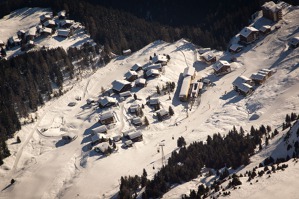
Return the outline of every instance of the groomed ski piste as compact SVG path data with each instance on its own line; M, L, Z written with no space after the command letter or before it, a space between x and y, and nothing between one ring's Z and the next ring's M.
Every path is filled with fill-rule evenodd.
M24 126L16 135L23 141L19 144L14 144L15 138L8 140L7 142L12 155L5 159L0 171L1 177L1 198L107 198L115 197L119 188L121 176L141 174L144 167L150 179L158 171L162 164L161 153L156 152L161 142L165 144L164 148L165 158L169 157L172 151L177 150L177 138L183 136L188 144L193 142L206 140L207 136L216 133L225 134L235 126L237 130L241 125L247 133L251 126L258 127L263 124L270 125L272 129L279 128L286 115L292 112L298 112L299 100L299 48L291 49L288 44L290 37L299 36L299 7L292 7L277 24L280 28L274 30L268 35L247 46L240 52L233 55L227 52L217 52L217 57L229 61L234 57L235 62L231 62L232 72L222 76L214 76L212 67L200 61L197 47L184 39L171 43L156 41L129 56L121 56L114 59L106 66L98 69L95 73L77 83L65 94L48 102L37 111L37 121ZM100 155L91 149L91 129L98 126L99 114L104 111L94 106L85 105L88 98L98 99L101 94L101 88L109 89L114 80L124 79L124 75L135 63L146 64L154 54L168 54L171 58L165 67L165 71L158 77L148 81L148 85L144 88L131 90L137 94L139 103L145 104L148 96L158 97L163 108L167 110L171 105L175 113L171 118L158 123L153 110L146 105L143 111L149 121L150 125L142 129L143 141L134 143L131 148L124 148L122 141L116 142L117 150L108 156ZM263 198L271 195L271 198L296 198L298 179L298 164L290 163L286 171L274 174L268 179L262 179L252 185L244 183L241 189L232 191L230 198ZM180 76L186 67L195 67L198 75L210 80L213 85L206 87L192 107L186 103L180 102L178 96L180 85ZM232 82L240 75L249 77L253 73L266 68L276 72L263 84L255 89L251 95L244 97L233 90ZM129 123L131 116L128 112L128 107L135 101L132 96L123 101L119 102L119 106L108 108L117 116L115 126L108 130L107 136L112 137L119 134L137 130ZM163 198L181 198L181 194L188 194L191 189L197 189L198 184L204 179L199 178L177 186L165 194ZM249 170L256 166L277 148L282 132L275 140L271 140L269 145L264 151L253 156L250 164L242 170ZM167 81L175 82L176 86L174 93L156 95L156 86L162 87ZM61 136L67 133L74 133L79 137L67 144L61 144ZM13 185L8 186L13 177L16 181ZM71 102L76 102L75 106L67 106ZM81 101L76 101L77 97L81 97Z

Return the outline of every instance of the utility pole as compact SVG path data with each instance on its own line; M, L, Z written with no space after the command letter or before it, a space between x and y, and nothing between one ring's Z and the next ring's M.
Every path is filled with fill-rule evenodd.
M165 145L165 143L160 143L159 145L161 148L161 150L162 154L161 152L162 156L162 168L164 166L165 158L164 153L164 149L163 148Z

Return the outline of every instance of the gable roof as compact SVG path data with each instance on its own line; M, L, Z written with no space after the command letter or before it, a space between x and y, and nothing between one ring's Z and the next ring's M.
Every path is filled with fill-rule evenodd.
M110 111L108 112L106 112L101 115L100 114L99 120L100 118L100 121L108 119L114 117L113 113Z
M190 87L191 80L191 76L188 76L184 78L182 83L181 88L179 95L179 97L183 97L187 95Z
M162 109L156 112L160 114L160 116L162 116L162 117L167 115L170 113L164 109Z
M63 20L60 22L60 26L63 26L67 24L71 24L69 25L73 24L74 21L72 20Z
M215 57L214 53L210 52L206 52L201 55L206 61L211 61L214 57L215 59Z
M138 124L142 124L142 121L140 117L135 117L132 119L132 123L138 125Z
M45 21L43 25L46 26L51 25L55 25L55 21L53 20L47 20L46 23Z
M247 38L252 32L257 32L258 30L256 28L252 27L245 27L241 30L240 35L241 35Z
M104 153L110 148L111 148L108 142L101 142L103 143L99 143L97 146L100 150L103 154Z
M43 14L45 15L41 15L40 18L42 21L46 19L51 19L52 18L50 14Z
M131 83L125 80L116 80L112 82L113 89L117 91L121 91L124 86L130 84L131 84Z
M262 32L266 32L265 31L270 29L271 31L271 26L267 25L264 25L262 26L258 29Z
M107 127L105 126L107 125L104 125L97 127L91 130L94 134L99 133L103 133L108 131Z
M244 76L240 76L238 77L234 80L232 84L237 87L242 86L240 85L248 81L252 81L250 79Z
M102 98L99 100L99 103L103 106L105 106L109 103L116 103L116 99L113 98L108 96L106 96Z
M253 80L264 80L266 77L266 75L261 73L253 73L250 78Z
M133 113L136 112L137 109L140 108L139 104L132 104L133 105L130 105L129 109L131 110L129 111Z
M292 39L291 37L290 44L294 45L298 45L299 43L299 37L293 37Z
M44 27L46 28L43 28L41 32L43 32L51 34L52 33L52 29L50 28Z
M168 60L166 56L162 55L157 55L153 57L152 60L153 63L162 62L167 62Z
M134 71L130 71L132 70L128 71L129 72L125 73L125 78L128 79L132 77L133 76L137 76L138 74Z
M151 98L149 101L150 106L151 105L155 105L160 103L158 98Z
M230 65L227 61L223 60L219 60L218 63L217 63L213 65L213 69L216 71L218 71L225 66L230 66Z
M58 32L58 36L61 36L68 37L70 33L70 30L68 29L59 29Z
M158 69L158 70L162 68L162 65L159 63L157 64L145 65L143 68L143 70L157 69Z
M277 4L276 4L272 1L271 1L264 3L264 5L262 7L263 9L270 10L273 12L277 12L277 11L281 10L281 6Z
M246 93L248 93L252 88L253 87L245 83L243 83L239 85L238 88L240 90Z
M142 136L142 132L141 131L138 131L134 132L128 133L128 136L130 140L137 138Z
M195 68L193 66L191 67L186 67L184 70L183 76L185 77L188 76L193 76L195 72Z
M122 97L127 97L132 96L131 92L130 91L127 91L119 93L119 96Z
M238 44L233 44L230 46L230 50L235 51L239 48L243 48L243 46Z
M146 79L143 78L139 78L135 80L135 84L146 84Z
M26 33L26 36L29 36L27 35L31 36L35 36L36 34L37 28L35 27L30 28Z
M132 66L131 70L135 71L139 69L140 68L142 68L141 64L137 63Z
M148 77L154 75L159 75L160 74L158 70L156 69L149 69L151 70L147 70L146 74Z

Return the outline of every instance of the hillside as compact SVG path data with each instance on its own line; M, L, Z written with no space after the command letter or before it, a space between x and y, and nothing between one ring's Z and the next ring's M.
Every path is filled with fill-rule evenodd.
M22 143L15 143L16 138L9 139L7 142L12 155L5 159L0 171L2 179L0 196L4 198L109 198L115 196L119 190L120 177L130 175L141 175L144 167L150 180L162 165L161 152L157 151L161 142L165 144L164 153L167 159L173 151L177 149L177 138L183 136L188 144L197 141L205 141L208 135L219 133L224 136L234 125L238 129L242 126L245 132L249 132L251 125L257 127L263 124L270 125L273 129L279 128L287 113L298 112L299 100L298 81L299 77L298 64L298 48L294 49L289 48L288 42L291 37L298 36L298 23L299 11L298 7L294 7L285 12L284 19L277 23L280 27L246 47L240 52L236 54L225 52L214 51L217 57L231 62L232 72L222 76L214 76L212 65L208 65L200 61L197 46L183 39L170 43L159 40L149 44L140 50L129 56L119 56L113 59L107 66L100 68L93 74L74 84L68 92L58 98L53 98L38 110L35 122L24 126L14 135L20 137ZM170 55L170 59L161 75L148 81L148 85L144 88L133 88L132 93L137 95L137 100L132 96L122 101L116 93L110 96L118 100L119 106L103 109L99 108L95 105L86 105L86 99L93 98L97 100L103 94L102 90L109 90L114 80L123 79L126 72L136 63L147 64L154 53ZM141 130L143 134L143 141L134 143L133 147L127 148L123 147L125 139L116 143L117 150L109 155L101 155L92 150L91 141L91 130L99 125L98 121L100 114L110 109L116 116L116 123L108 129L107 138L127 132ZM193 66L196 70L198 75L211 81L211 86L205 87L192 106L186 102L180 102L178 98L184 68ZM253 73L266 68L271 69L276 72L260 86L256 87L251 95L244 97L233 90L232 82L240 75L244 75L248 77ZM276 187L267 186L268 180L264 179L252 186L247 186L232 193L231 197L246 196L251 193L255 192L252 196L261 197L266 195ZM145 105L143 111L150 123L148 127L134 127L130 122L132 115L128 112L128 108L134 101ZM162 108L168 109L169 105L174 109L175 115L161 122L157 118L154 110L145 104L147 96L156 97L160 100ZM182 194L189 193L189 189L197 187L198 181L181 184L166 194L163 198L180 198ZM265 154L261 153L251 157L251 164L244 169L249 170L258 165L275 147L275 140L271 140ZM295 177L292 173L298 169L297 164L291 166L285 171L273 176L273 184L282 176L285 180L280 183L286 182L295 183ZM175 82L176 86L174 92L157 94L157 87L162 88L168 81ZM78 137L68 144L64 144L60 137L68 133L74 133ZM292 198L295 191L295 187L283 190ZM270 187L257 194L253 188L264 187ZM12 178L17 181L9 187ZM75 102L72 107L69 102ZM277 141L283 135L279 134ZM141 70L138 75L143 75ZM230 61L234 58L235 62Z

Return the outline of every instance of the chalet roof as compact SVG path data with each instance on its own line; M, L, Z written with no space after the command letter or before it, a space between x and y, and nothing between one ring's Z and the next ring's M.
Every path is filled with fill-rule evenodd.
M266 2L262 7L263 9L270 10L273 12L276 12L280 10L281 8L281 6L277 4L276 4L272 1L268 1L270 2Z
M103 138L105 138L107 137L103 134L94 134L93 136L92 134L91 140L92 142L96 142Z
M191 76L188 76L184 78L182 83L180 92L179 97L182 97L187 95L189 91L191 80Z
M164 109L160 109L160 110L156 112L159 113L161 117L165 116L169 114L169 112Z
M21 40L16 36L12 36L14 37L10 37L9 40L10 43L21 42Z
M65 17L66 16L66 12L67 11L63 10L59 12L58 13L59 18L60 16Z
M116 142L120 140L121 138L121 136L119 135L117 135L113 137L113 141Z
M146 79L142 78L137 78L139 79L135 80L135 84L146 84Z
M247 38L252 32L256 32L259 31L255 28L250 26L251 27L245 27L241 30L240 35L241 35Z
M110 103L116 103L116 99L113 98L108 96L106 96L102 98L99 100L99 103L103 106L105 106Z
M264 80L266 77L266 75L261 73L253 73L250 78L253 80Z
M151 98L149 101L150 106L151 105L155 105L160 103L158 98Z
M134 132L128 133L128 136L130 140L137 138L142 136L142 132L141 131L138 131Z
M248 93L252 88L253 87L248 84L244 83L243 83L239 85L238 88L240 90L245 93Z
M292 39L291 37L290 44L293 45L298 45L299 43L299 37L293 37Z
M159 63L157 64L145 65L143 68L143 70L157 69L158 69L158 70L162 68L162 65Z
M270 30L271 28L272 27L268 25L264 25L260 27L259 30L259 31L264 32L267 30Z
M211 50L211 48L201 48L198 50L199 54L202 54L207 52Z
M127 49L122 51L124 53L122 54L131 53L131 49Z
M136 112L137 109L140 108L139 104L132 104L133 105L130 105L129 109L131 110L129 111L133 113Z
M69 24L70 25L74 23L74 21L72 20L63 20L60 22L60 26L65 26L63 25Z
M47 20L46 23L45 21L43 25L46 26L51 25L55 25L55 21L53 20Z
M166 56L162 55L157 55L153 57L152 60L153 63L162 62L167 62L168 60Z
M273 71L270 69L262 69L258 72L262 72L262 71L267 73L267 74Z
M21 34L25 34L25 30L19 30L17 33L18 35Z
M97 146L102 153L105 153L110 147L111 149L111 147L108 142L103 142L97 145Z
M142 68L142 65L138 63L137 63L133 65L131 69L133 71L135 71L139 69L140 68Z
M238 77L234 80L232 84L237 87L241 86L240 85L249 81L252 81L250 79L244 76L240 76Z
M186 67L184 70L183 76L185 77L188 76L193 76L195 72L195 68L193 66L191 67Z
M114 117L113 112L109 111L110 112L106 112L99 116L101 117L99 117L100 121L101 121Z
M142 124L142 121L140 117L135 117L132 119L132 123L136 125L141 124Z
M151 70L147 70L146 75L149 77L153 75L159 75L160 74L158 70L156 69L149 69Z
M41 15L40 18L42 21L46 19L51 19L52 18L50 14L43 14L45 15Z
M51 34L52 33L52 29L50 28L45 27L45 28L42 29L42 33L43 32Z
M206 52L201 55L206 61L211 61L214 57L215 59L215 57L214 53L210 52Z
M99 133L103 133L108 131L107 127L105 126L107 125L103 125L98 127L97 127L91 130L93 133L94 134Z
M5 43L1 40L0 39L0 44L3 45Z
M73 140L78 136L74 133L70 132L67 133L61 136L64 137L65 136Z
M240 48L243 48L243 46L238 44L233 44L230 46L230 50L235 51Z
M68 37L70 33L70 30L68 29L58 29L58 36L61 36Z
M132 96L131 92L130 91L127 91L119 93L120 97L127 97Z
M128 146L133 144L132 140L128 140L123 143L127 146Z
M230 65L227 61L223 60L219 60L219 62L213 65L213 69L216 71L218 71L225 66L230 66Z
M125 80L116 80L112 82L113 89L117 91L121 91L122 88L126 85L132 84L131 83Z
M133 76L137 76L138 74L134 71L130 71L132 70L128 71L129 72L125 73L125 78L128 79L132 77Z
M37 28L35 27L30 28L27 32L26 30L26 36L35 36L36 34Z
M34 41L30 40L26 43L32 45L34 44Z

